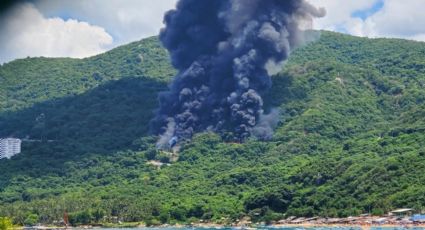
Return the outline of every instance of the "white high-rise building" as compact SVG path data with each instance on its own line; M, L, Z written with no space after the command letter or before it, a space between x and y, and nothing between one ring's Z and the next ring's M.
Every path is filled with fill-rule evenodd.
M0 139L0 159L6 158L10 159L13 156L20 153L21 151L21 142L23 142L19 139L13 138L7 138L3 139Z

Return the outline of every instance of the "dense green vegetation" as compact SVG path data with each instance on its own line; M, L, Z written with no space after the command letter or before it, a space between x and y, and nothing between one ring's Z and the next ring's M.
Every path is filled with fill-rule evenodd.
M28 224L35 222L51 223L62 218L64 210L67 210L72 224L111 222L115 218L125 221L143 221L147 224L193 222L201 219L224 223L248 216L257 221L269 221L290 215L303 216L347 216L369 212L380 214L399 207L410 207L420 210L425 210L425 43L391 39L368 39L327 32L323 32L320 40L294 51L283 72L273 77L273 89L265 96L268 109L278 107L281 111L280 122L273 139L267 143L252 139L243 144L223 142L220 137L212 133L198 134L191 143L183 144L178 162L158 168L147 163L151 160L169 161L167 154L155 150L155 137L149 136L148 124L157 105L156 98L158 92L164 89L173 74L166 52L160 47L155 37L121 47L104 54L84 60L33 58L14 61L0 67L0 136L15 136L29 139L24 142L23 153L9 160L0 160L0 216L12 216L15 223Z
M0 217L0 230L9 230L13 228L12 220L9 218L4 217Z

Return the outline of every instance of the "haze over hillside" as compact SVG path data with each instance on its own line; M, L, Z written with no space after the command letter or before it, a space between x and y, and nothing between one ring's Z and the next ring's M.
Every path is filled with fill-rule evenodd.
M46 217L39 221L48 223L61 218L65 208L76 223L82 223L81 214L87 214L91 223L98 221L104 216L117 216L126 221L185 222L201 219L220 221L224 217L234 220L248 214L255 220L279 219L283 214L302 216L346 216L369 212L380 214L397 207L413 207L423 211L425 182L425 106L425 43L391 39L366 39L323 31L320 40L294 51L283 72L273 77L273 87L265 98L265 109L280 108L279 124L271 141L263 142L252 139L243 144L225 142L213 133L196 134L193 141L182 146L178 161L159 169L146 163L155 159L168 164L169 156L155 148L156 137L148 136L149 123L157 106L157 94L165 89L175 71L170 67L168 55L155 37L126 45L97 56L81 60L65 58L31 58L13 61L0 67L0 137L11 136L31 139L23 144L23 153L9 160L0 160L0 216L11 216L21 223L31 214Z

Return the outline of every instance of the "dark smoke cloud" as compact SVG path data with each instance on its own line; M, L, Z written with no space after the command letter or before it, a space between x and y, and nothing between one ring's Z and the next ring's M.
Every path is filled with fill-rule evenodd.
M160 107L153 122L153 126L162 136L159 145L163 146L173 136L183 139L190 139L194 133L207 130L214 131L223 134L231 131L234 135L234 140L241 141L254 134L261 139L271 138L273 126L276 122L270 119L277 119L276 113L269 115L264 114L262 96L271 86L271 74L278 72L294 47L298 45L303 40L300 27L311 24L311 19L325 15L323 10L319 10L302 0L179 0L176 10L168 11L164 19L166 26L160 33L160 38L163 44L169 51L172 59L172 64L179 71L170 86L170 90L159 95Z
M0 0L0 17L5 13L16 5L17 5L24 2L32 2L36 0Z

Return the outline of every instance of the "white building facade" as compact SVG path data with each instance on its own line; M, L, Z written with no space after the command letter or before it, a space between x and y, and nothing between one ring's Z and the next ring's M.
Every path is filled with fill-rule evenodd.
M13 156L17 154L21 153L21 145L22 141L20 139L12 138L7 138L3 139L0 139L0 159L6 158L10 159Z

